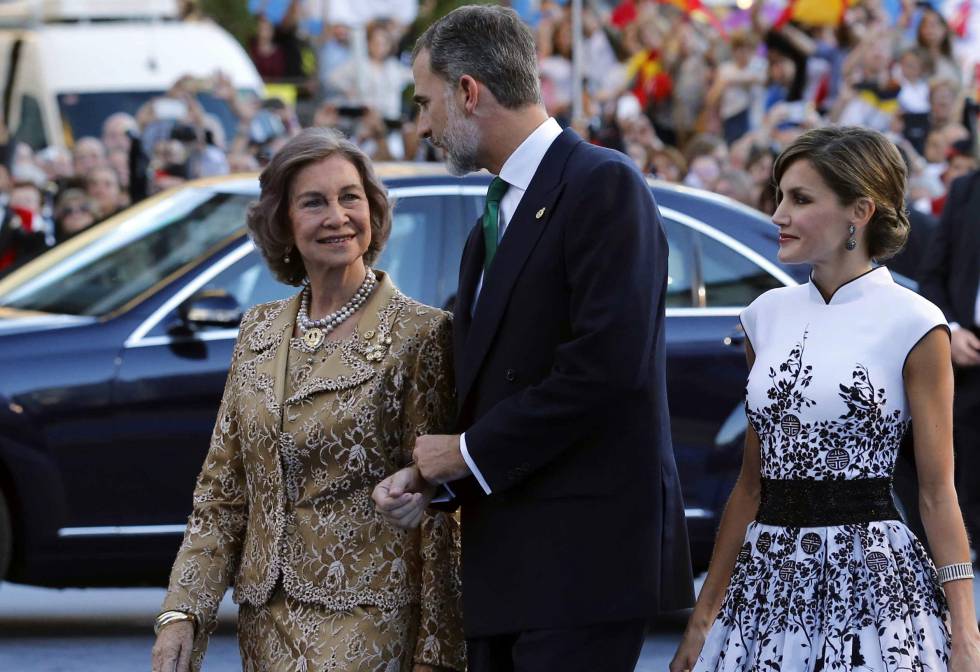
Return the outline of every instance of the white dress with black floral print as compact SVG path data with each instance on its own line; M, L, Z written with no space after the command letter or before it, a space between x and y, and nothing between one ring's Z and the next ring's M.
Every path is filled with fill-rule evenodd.
M696 672L748 670L795 672L946 670L949 650L948 610L934 567L923 546L900 519L857 524L799 528L750 523L724 602L695 667ZM767 292L741 313L742 325L757 357L747 383L746 414L760 438L763 479L876 479L891 478L900 442L911 421L902 377L907 354L933 329L947 327L940 309L894 282L887 268L879 268L846 283L827 302L813 283Z

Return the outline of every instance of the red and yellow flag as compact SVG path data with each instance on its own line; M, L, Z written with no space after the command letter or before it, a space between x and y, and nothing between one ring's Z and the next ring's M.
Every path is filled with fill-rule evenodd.
M854 0L788 0L786 8L777 20L775 26L780 27L790 20L813 26L838 26L842 21L846 10L850 5L854 4Z
M698 21L708 23L714 27L720 34L725 35L726 32L724 26L712 10L704 6L702 0L660 0L661 4L671 4L679 8L688 16Z

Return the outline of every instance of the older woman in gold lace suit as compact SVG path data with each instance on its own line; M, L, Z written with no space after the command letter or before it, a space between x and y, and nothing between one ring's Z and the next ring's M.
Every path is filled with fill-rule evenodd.
M261 198L249 213L248 226L271 269L283 280L304 287L293 298L256 306L244 316L210 447L194 495L194 507L172 573L153 652L153 671L199 669L219 601L233 576L240 609L238 631L244 671L315 672L331 670L406 672L465 669L460 611L456 523L448 514L426 513L420 530L408 533L390 526L376 513L370 495L375 484L410 461L416 436L448 431L454 409L450 315L401 295L386 275L367 266L379 255L391 226L390 204L364 153L332 131L308 128L279 151L261 176Z

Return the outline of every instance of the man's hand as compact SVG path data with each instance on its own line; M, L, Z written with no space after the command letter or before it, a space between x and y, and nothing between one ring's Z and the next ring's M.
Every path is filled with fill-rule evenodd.
M456 435L425 435L417 438L413 456L415 462L423 478L430 483L441 484L462 478L470 474L470 470L463 458L460 448L460 437Z
M434 496L435 487L425 482L414 464L396 472L377 485L371 495L377 510L387 522L394 526L404 529L413 529L419 525L426 507Z
M968 367L980 365L980 340L968 329L962 327L951 331L951 347L953 363L957 366Z

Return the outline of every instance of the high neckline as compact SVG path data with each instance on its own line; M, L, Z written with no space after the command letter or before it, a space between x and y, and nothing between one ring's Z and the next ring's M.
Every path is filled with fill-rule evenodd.
M829 299L825 298L813 280L812 271L808 282L810 299L824 305L838 305L852 302L861 299L874 287L893 284L894 281L890 272L885 266L878 266L844 283L835 290Z

